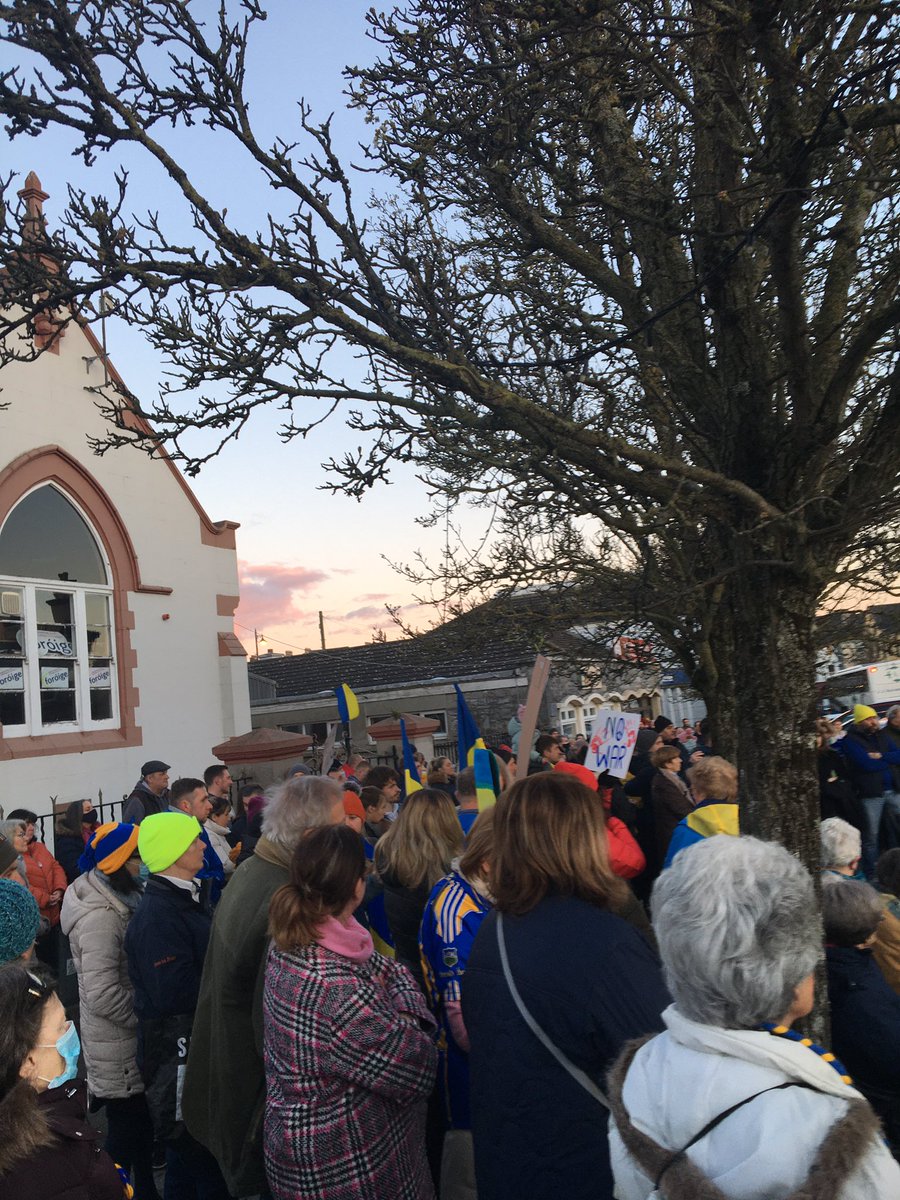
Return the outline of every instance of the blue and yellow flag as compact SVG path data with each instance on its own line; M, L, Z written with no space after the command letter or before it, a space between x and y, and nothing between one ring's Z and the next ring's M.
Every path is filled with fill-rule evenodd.
M422 790L422 786L415 761L413 748L407 736L405 722L401 717L400 721L404 774L404 793L406 798L418 790Z
M360 713L359 703L354 693L347 684L341 684L335 689L340 719L344 723L348 723L358 717Z
M473 752L475 781L479 812L491 807L496 803L499 786L499 778L493 756L491 752L482 748L475 748Z
M457 721L458 743L458 756L460 768L474 765L474 750L479 749L484 750L486 746L458 684L454 684L457 696Z

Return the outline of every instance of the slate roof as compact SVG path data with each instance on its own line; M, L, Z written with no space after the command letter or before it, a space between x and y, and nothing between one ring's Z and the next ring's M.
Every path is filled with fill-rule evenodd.
M307 698L331 691L340 683L348 683L355 692L443 681L450 684L472 678L509 675L517 668L531 669L536 652L535 641L525 633L492 620L491 636L485 638L482 610L476 609L419 636L402 640L323 650L285 657L265 657L250 661L250 671L276 682L278 700Z

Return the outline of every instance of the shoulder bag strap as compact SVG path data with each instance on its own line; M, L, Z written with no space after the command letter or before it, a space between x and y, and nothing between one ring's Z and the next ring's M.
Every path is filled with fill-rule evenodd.
M677 1162L683 1158L688 1150L704 1138L722 1122L743 1107L761 1096L776 1090L781 1090L793 1087L807 1087L811 1086L800 1081L788 1081L769 1087L751 1095L737 1102L711 1119L706 1125L678 1150L673 1152L657 1173L654 1186L655 1190L659 1191L664 1174Z
M500 958L504 977L516 1007L529 1029L560 1065L598 1102L608 1109L609 1103L605 1095L583 1070L577 1067L552 1041L535 1019L526 1006L517 988L511 973L506 947L502 914L497 912L496 928Z

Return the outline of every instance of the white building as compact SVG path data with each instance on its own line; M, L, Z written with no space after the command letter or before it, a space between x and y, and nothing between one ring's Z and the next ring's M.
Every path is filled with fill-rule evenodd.
M239 596L234 521L211 521L172 461L161 452L153 458L128 448L97 457L88 442L108 432L89 387L117 374L90 330L72 321L59 337L50 326L36 332L49 346L34 362L8 365L0 376L4 408L0 409L0 806L49 813L53 804L83 798L117 801L135 785L143 761L160 758L172 765L171 776L200 774L211 760L211 746L250 729L246 660L231 623ZM22 192L30 221L41 222L44 194L33 172Z

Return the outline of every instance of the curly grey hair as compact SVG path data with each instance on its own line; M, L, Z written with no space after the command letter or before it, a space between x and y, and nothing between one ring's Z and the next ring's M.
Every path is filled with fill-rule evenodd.
M765 1021L780 1020L790 1008L796 986L812 972L822 953L821 929L812 878L802 864L782 846L753 838L716 835L683 850L656 882L652 895L653 923L669 989L680 1012L693 1021L723 1028L750 1029Z
M823 868L836 867L845 867L861 857L861 835L858 829L843 819L836 817L830 817L820 823L821 864Z
M325 776L297 775L274 786L268 793L262 821L262 834L288 851L293 851L306 831L311 828L331 824L334 807L343 799L343 790L336 781Z

